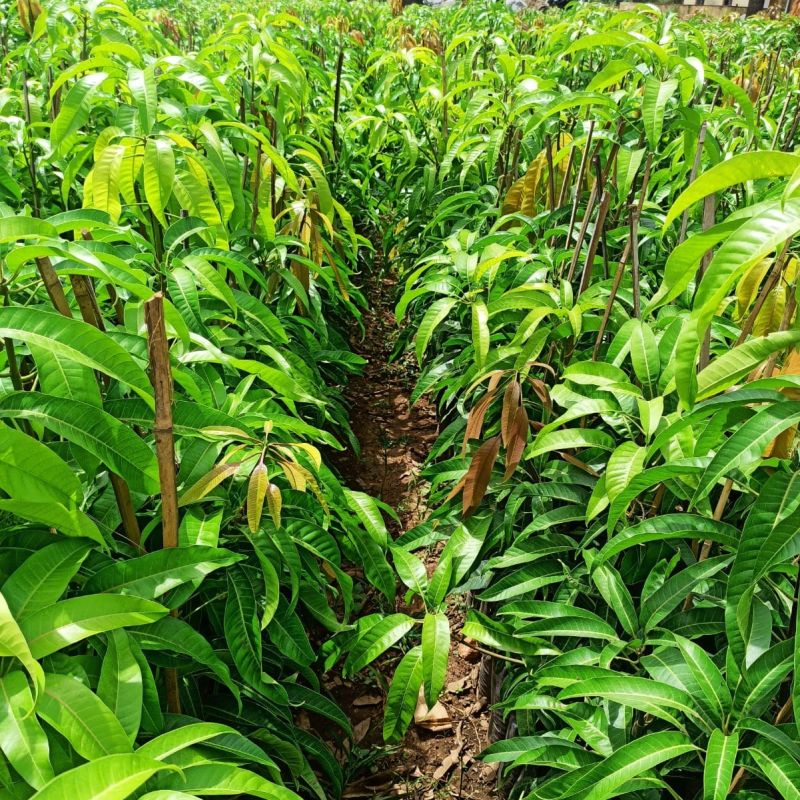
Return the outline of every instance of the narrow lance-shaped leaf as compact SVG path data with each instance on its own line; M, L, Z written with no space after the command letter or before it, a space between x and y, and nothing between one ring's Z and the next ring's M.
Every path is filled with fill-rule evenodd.
M425 686L425 699L428 706L432 708L444 686L448 662L450 642L450 625L446 614L440 613L427 613L423 622L422 641L423 675Z

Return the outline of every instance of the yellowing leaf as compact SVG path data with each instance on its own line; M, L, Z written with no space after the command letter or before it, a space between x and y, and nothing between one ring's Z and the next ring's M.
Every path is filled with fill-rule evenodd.
M252 533L257 533L262 515L264 502L266 496L269 483L267 469L263 463L259 463L253 470L249 478L247 497L247 513L248 525Z
M267 492L267 501L271 517L276 527L279 528L281 524L282 497L279 488L274 484L270 483Z
M195 483L182 495L179 501L179 505L182 506L195 502L203 498L225 479L235 474L241 462L218 464Z
M737 302L734 317L737 321L742 320L756 299L761 283L771 265L771 259L763 259L754 265L743 275L738 284L736 290L736 294Z

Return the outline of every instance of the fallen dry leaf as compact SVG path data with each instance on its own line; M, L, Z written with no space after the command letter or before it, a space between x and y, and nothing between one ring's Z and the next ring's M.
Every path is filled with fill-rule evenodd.
M462 642L458 644L457 651L459 657L470 663L474 663L480 660L482 654L477 650Z
M365 694L353 700L353 706L359 707L360 706L366 706L377 705L382 702L382 697L378 695L373 695Z
M465 676L461 678L454 681L449 682L446 687L446 691L449 693L458 693L464 690L467 686L469 682L469 676Z
M370 728L371 720L367 718L356 724L353 729L353 738L356 743L358 743L364 739Z
M460 748L453 748L443 760L441 765L433 772L433 780L440 781L460 762Z
M414 721L416 725L431 732L441 732L453 729L448 712L441 702L437 702L430 710L426 705L422 688L420 688L420 692L414 714Z

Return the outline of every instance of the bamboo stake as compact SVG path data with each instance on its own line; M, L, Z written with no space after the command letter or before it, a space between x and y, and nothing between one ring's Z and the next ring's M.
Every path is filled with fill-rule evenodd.
M178 543L178 515L172 409L173 385L164 317L163 294L157 291L144 305L146 326L148 333L148 348L150 367L150 378L155 392L155 410L154 433L161 491L162 531L163 548L175 548ZM177 670L165 668L164 675L168 712L179 714L181 710Z

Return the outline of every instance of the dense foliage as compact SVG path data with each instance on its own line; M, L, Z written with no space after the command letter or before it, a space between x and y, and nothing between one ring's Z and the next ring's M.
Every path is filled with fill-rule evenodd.
M0 382L0 797L173 799L219 795L277 798L339 796L350 768L315 732L293 723L299 707L350 734L348 718L321 687L320 673L336 669L351 677L394 647L402 651L387 698L384 738L400 741L422 693L430 705L443 689L451 634L447 606L471 604L462 634L488 652L481 670L497 709L489 760L504 762L504 787L521 798L800 798L800 734L793 716L800 519L795 432L800 420L795 235L800 230L799 31L795 20L678 20L646 6L631 12L592 6L519 16L482 2L441 10L360 3L305 3L252 13L218 4L20 2L0 13L0 334L4 341ZM397 355L412 347L421 365L417 390L437 401L443 430L430 458L432 518L392 542L378 501L344 486L326 458L332 450L357 447L341 391L362 363L346 342L366 303L354 277L374 259L399 275ZM169 360L158 366L159 322L169 340ZM439 564L429 576L420 555L432 547Z

